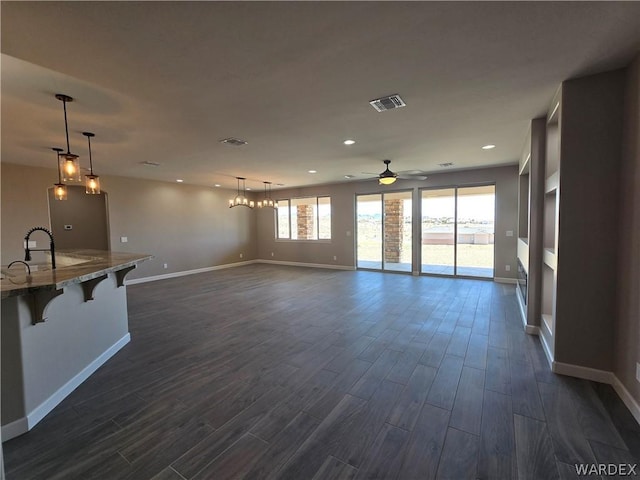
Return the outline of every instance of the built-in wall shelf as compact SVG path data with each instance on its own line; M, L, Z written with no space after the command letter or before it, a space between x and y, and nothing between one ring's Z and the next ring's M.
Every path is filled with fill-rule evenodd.
M554 192L558 189L559 183L559 174L557 171L553 173L546 179L545 186L545 193L550 193Z
M557 263L555 250L549 248L545 248L543 251L543 261L545 265L554 270L556 269Z
M542 318L541 325L544 329L546 334L551 335L552 335L553 329L553 319L552 315L548 314L542 314Z
M517 256L521 263L526 273L528 273L529 267L529 251L528 238L518 238L517 247Z
M518 286L520 310L526 331L535 332L539 331L540 315L540 295L541 289L540 270L542 266L542 222L544 206L545 165L546 125L546 117L532 119L524 144L519 166L518 197L518 227L517 234Z

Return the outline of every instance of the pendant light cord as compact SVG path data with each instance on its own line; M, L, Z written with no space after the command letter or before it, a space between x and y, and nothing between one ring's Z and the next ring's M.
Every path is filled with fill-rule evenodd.
M68 132L67 113L66 108L66 99L63 99L63 105L65 124L66 137L67 147L67 153L71 153L70 152L69 133Z
M90 138L92 137L88 135L87 137L88 139L89 154L90 166L90 175L93 176L92 163L92 156L91 147L91 143Z

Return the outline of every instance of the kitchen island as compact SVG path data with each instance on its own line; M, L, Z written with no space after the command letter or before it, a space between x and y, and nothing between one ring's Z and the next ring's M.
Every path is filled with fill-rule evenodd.
M1 335L1 410L2 440L7 440L28 431L68 395L129 341L126 289L124 282L125 275L139 263L152 257L148 255L91 250L57 251L55 257L58 268L52 269L46 265L30 265L31 273L22 265L15 265L12 269L2 268L0 281L2 302Z

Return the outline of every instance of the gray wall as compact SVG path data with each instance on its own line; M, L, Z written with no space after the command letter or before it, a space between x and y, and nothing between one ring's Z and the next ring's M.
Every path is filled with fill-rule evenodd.
M54 237L56 250L67 249L86 249L109 250L109 239L108 216L107 194L103 192L98 195L86 195L84 186L71 186L67 186L67 201L56 201L53 187L48 189L48 196L51 231ZM66 225L70 225L72 229L65 229ZM34 234L34 238L38 235L42 236L45 234ZM38 245L40 249L47 245Z
M128 279L164 274L255 259L257 254L257 237L255 215L248 209L241 207L228 209L228 198L233 197L234 191L165 182L110 176L101 177L102 190L108 193L111 250L117 251L153 254L154 258L143 263L128 275ZM1 227L1 263L6 264L13 260L23 258L23 237L32 226L49 226L47 190L56 180L56 170L23 166L2 162L1 167L1 204L2 210ZM120 236L128 236L128 243L120 243ZM165 262L169 268L162 268Z
M557 286L555 336L555 360L564 363L611 371L613 366L613 324L616 313L616 291L617 261L618 215L619 178L622 136L622 116L624 69L563 82L562 92L560 174L557 261Z
M517 273L516 263L518 172L517 165L504 167L481 169L429 175L426 181L398 180L395 184L386 187L380 186L376 180L361 182L353 182L273 191L273 199L322 195L331 195L332 207L332 239L329 243L279 241L275 239L275 224L272 210L261 211L257 212L259 241L258 258L279 261L324 264L351 267L355 265L355 194L386 192L411 189L416 192L415 199L419 188L426 188L496 183L495 277L515 278ZM514 237L506 237L506 230L514 231ZM418 234L419 225L415 225L414 236ZM414 215L417 215L417 206L414 201ZM510 265L511 271L505 271L505 265Z
M614 354L614 372L636 401L640 403L640 384L635 378L636 362L640 362L640 53L628 69L625 88L624 132L620 184L620 225L618 249L618 313L615 327Z

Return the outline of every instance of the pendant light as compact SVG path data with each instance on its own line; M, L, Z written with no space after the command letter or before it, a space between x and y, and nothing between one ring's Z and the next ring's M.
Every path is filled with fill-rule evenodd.
M63 103L65 126L67 148L67 152L59 156L60 162L60 170L62 174L62 180L66 182L68 181L77 182L81 182L81 174L78 156L70 152L69 137L67 117L66 104L73 101L72 97L62 94L56 94L55 97Z
M229 200L229 209L238 206L245 206L249 208L254 208L255 205L253 200L249 200L246 196L245 179L244 177L236 177L237 181L237 194L235 198ZM240 181L242 181L242 191L241 193L240 186Z
M58 173L58 183L54 183L54 196L55 200L67 200L67 186L64 184L62 182L60 169L59 158L63 149L55 147L51 149L56 152L56 166Z
M85 190L86 194L101 194L99 175L94 175L92 167L92 163L91 138L95 136L95 134L90 132L82 132L83 135L87 137L88 141L88 145L90 165L90 173L87 175L85 175Z
M276 203L271 197L271 182L266 182L265 180L264 185L264 196L263 200L257 202L258 209L263 207L272 208L276 208Z

